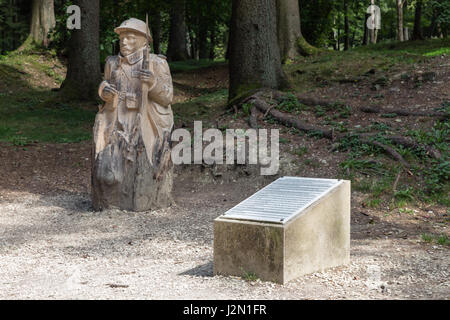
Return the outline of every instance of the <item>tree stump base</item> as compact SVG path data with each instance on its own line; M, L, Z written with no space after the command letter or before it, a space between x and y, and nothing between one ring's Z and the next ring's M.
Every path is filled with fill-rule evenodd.
M174 203L171 194L173 180L173 165L170 154L170 138L168 134L162 138L162 142L155 145L152 162L148 160L147 153L140 133L129 140L121 131L114 131L111 135L110 143L96 155L95 144L93 148L92 189L92 203L95 210L116 209L139 212L167 207Z

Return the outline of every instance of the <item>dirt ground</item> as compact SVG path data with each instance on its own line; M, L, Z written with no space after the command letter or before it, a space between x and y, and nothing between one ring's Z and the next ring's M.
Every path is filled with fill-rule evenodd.
M329 178L335 178L339 171L338 165L345 157L344 153L329 153L329 142L291 134L287 129L280 135L291 142L281 145L281 167L278 176L264 177L247 170L244 165L227 167L218 174L215 168L200 166L179 166L175 167L174 190L175 205L167 209L141 213L110 210L99 212L92 211L90 200L91 143L65 144L34 144L22 148L1 143L0 154L0 294L0 299L450 299L449 267L450 263L449 247L423 241L421 237L423 233L450 235L448 228L448 213L444 207L418 204L411 207L412 213L394 211L385 206L373 209L364 206L365 194L352 192L351 241L351 261L348 265L301 277L284 286L262 281L248 281L242 278L214 276L212 271L213 251L213 220L230 208L280 176L288 175ZM174 76L178 102L200 94L195 92L181 93L186 86L214 90L226 86L227 73L221 69L196 80L197 74ZM443 93L437 97L429 96L431 106L449 96L448 87L443 84L450 79L448 68L437 75ZM320 95L330 97L333 92L344 93L354 90L354 84L340 84L325 89ZM236 128L246 126L245 121L227 113L217 120ZM291 152L298 146L307 146L308 159L320 165L307 165ZM346 94L349 104L361 105L362 95L356 97ZM398 97L391 104L397 106L411 103ZM408 99L412 91L405 92L400 95Z

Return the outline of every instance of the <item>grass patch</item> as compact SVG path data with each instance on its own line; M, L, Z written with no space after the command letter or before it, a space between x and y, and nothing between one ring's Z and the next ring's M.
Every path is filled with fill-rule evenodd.
M44 142L61 143L78 142L91 139L92 133L92 128L97 110L93 105L91 109L87 109L77 104L70 104L59 102L56 93L45 91L30 91L19 94L7 96L0 100L0 141L5 141L17 146L23 146L35 142Z
M87 106L78 102L67 102L55 92L50 91L40 80L44 77L50 77L52 81L60 84L63 80L61 74L63 67L52 52L39 52L30 49L24 52L12 52L5 56L0 56L0 141L7 142L15 146L25 146L34 142L63 143L78 142L91 139L93 126L97 107L92 105Z
M432 243L433 239L433 236L429 234L422 234L421 236L422 240L428 243Z
M243 276L242 278L247 281L254 282L252 281L256 281L260 278L253 272L244 272Z
M299 148L293 151L293 154L297 155L297 156L301 157L306 154L308 153L308 148L306 147L299 147Z
M436 235L424 233L425 234L421 234L421 238L424 242L432 244L433 243L435 243L444 246L450 246L450 237L449 239L447 235Z

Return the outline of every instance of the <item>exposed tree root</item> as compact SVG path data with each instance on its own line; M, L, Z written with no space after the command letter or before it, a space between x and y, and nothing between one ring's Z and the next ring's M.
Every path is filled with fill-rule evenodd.
M399 116L412 116L431 117L435 117L445 119L449 117L449 114L441 112L427 111L414 111L403 109L390 109L372 106L367 106L365 107L360 107L360 110L365 113L388 114L396 114ZM313 106L321 106L329 108L334 107L337 103L313 98L303 97L299 95L296 95L298 101L304 105ZM271 90L270 92L274 98L279 98L285 95L285 93L278 91Z
M366 144L375 146L381 148L385 153L389 155L394 159L401 163L405 168L409 168L410 166L409 165L404 159L396 150L391 147L374 140L369 140L365 138L360 139L361 142Z
M244 102L253 104L249 121L250 126L253 128L257 128L257 116L258 110L262 112L266 115L269 114L285 126L292 127L307 133L314 133L319 134L323 137L333 141L338 141L346 137L346 134L336 133L333 130L308 124L293 116L287 113L282 112L267 103L264 99L264 91L260 91L249 97ZM363 133L359 134L355 134L354 137L358 138L362 143L378 147L395 160L400 162L407 170L410 166L406 160L393 148L378 141L369 139L375 134L369 133ZM410 139L400 136L392 136L386 138L399 145L418 150L426 150L428 154L437 159L441 158L439 151L429 146L421 145L416 143ZM276 98L280 96L278 92L274 91L269 91L272 98ZM412 175L412 174L408 169L408 173Z
M386 138L390 139L393 143L409 148L416 150L425 150L427 154L438 160L440 160L442 157L441 153L436 149L427 145L423 145L419 144L412 140L412 139L401 136L391 136Z
M404 109L387 109L379 107L369 106L365 106L367 107L361 107L360 109L361 111L366 113L389 114L395 114L399 116L417 116L430 117L447 118L448 116L449 115L441 112L425 111L412 111Z
M258 107L253 106L251 109L251 111L250 116L248 120L249 124L250 127L255 129L258 128L257 117L259 112L257 108Z
M295 118L274 108L273 108L257 95L253 95L246 101L253 104L257 108L263 112L267 112L279 121L284 125L289 127L293 127L299 130L310 133L315 132L320 134L326 138L333 139L333 130L325 129L307 124L301 121L297 118Z
M292 127L307 133L314 133L332 141L338 141L349 136L346 134L333 132L334 130L308 124L302 121L297 117L290 114L279 111L272 105L268 104L265 100L268 93L271 99L278 99L285 94L274 90L263 90L255 93L240 103L249 103L253 104L249 121L250 126L257 129L257 116L259 111L264 112L264 117L269 114L285 126ZM406 160L393 148L378 141L369 139L375 135L372 133L361 133L352 135L359 139L362 143L378 147L391 157L402 164L407 170L410 166ZM409 138L397 135L386 137L394 143L409 148L416 150L425 150L428 155L438 160L442 158L441 153L431 146L419 144ZM394 112L400 115L429 116L445 117L445 113L431 112L414 112L402 110L392 110L388 111L383 109L367 108L360 108L364 112L371 112L382 113ZM299 101L304 104L311 105L331 106L335 104L324 101L307 98L299 98ZM413 175L408 169L409 174Z
M305 97L303 97L299 95L295 95L298 101L303 104L309 106L323 106L328 108L332 107L336 105L336 103L329 102L324 100L317 99ZM282 97L286 95L286 93L279 91L271 90L270 92L275 99L281 98Z

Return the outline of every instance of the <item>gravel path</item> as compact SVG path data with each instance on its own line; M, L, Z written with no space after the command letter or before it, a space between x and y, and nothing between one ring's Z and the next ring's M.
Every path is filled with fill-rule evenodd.
M450 295L449 267L450 263L448 247L425 244L417 239L365 239L358 234L364 226L352 225L351 261L349 265L302 277L283 286L261 281L247 281L237 277L212 276L213 244L212 222L220 214L255 191L250 187L225 194L226 186L219 184L207 184L200 190L189 182L175 189L176 206L168 209L144 213L133 213L116 210L92 213L88 194L68 194L56 196L46 196L24 193L19 197L0 198L0 299L448 299ZM255 190L262 185L248 182Z

